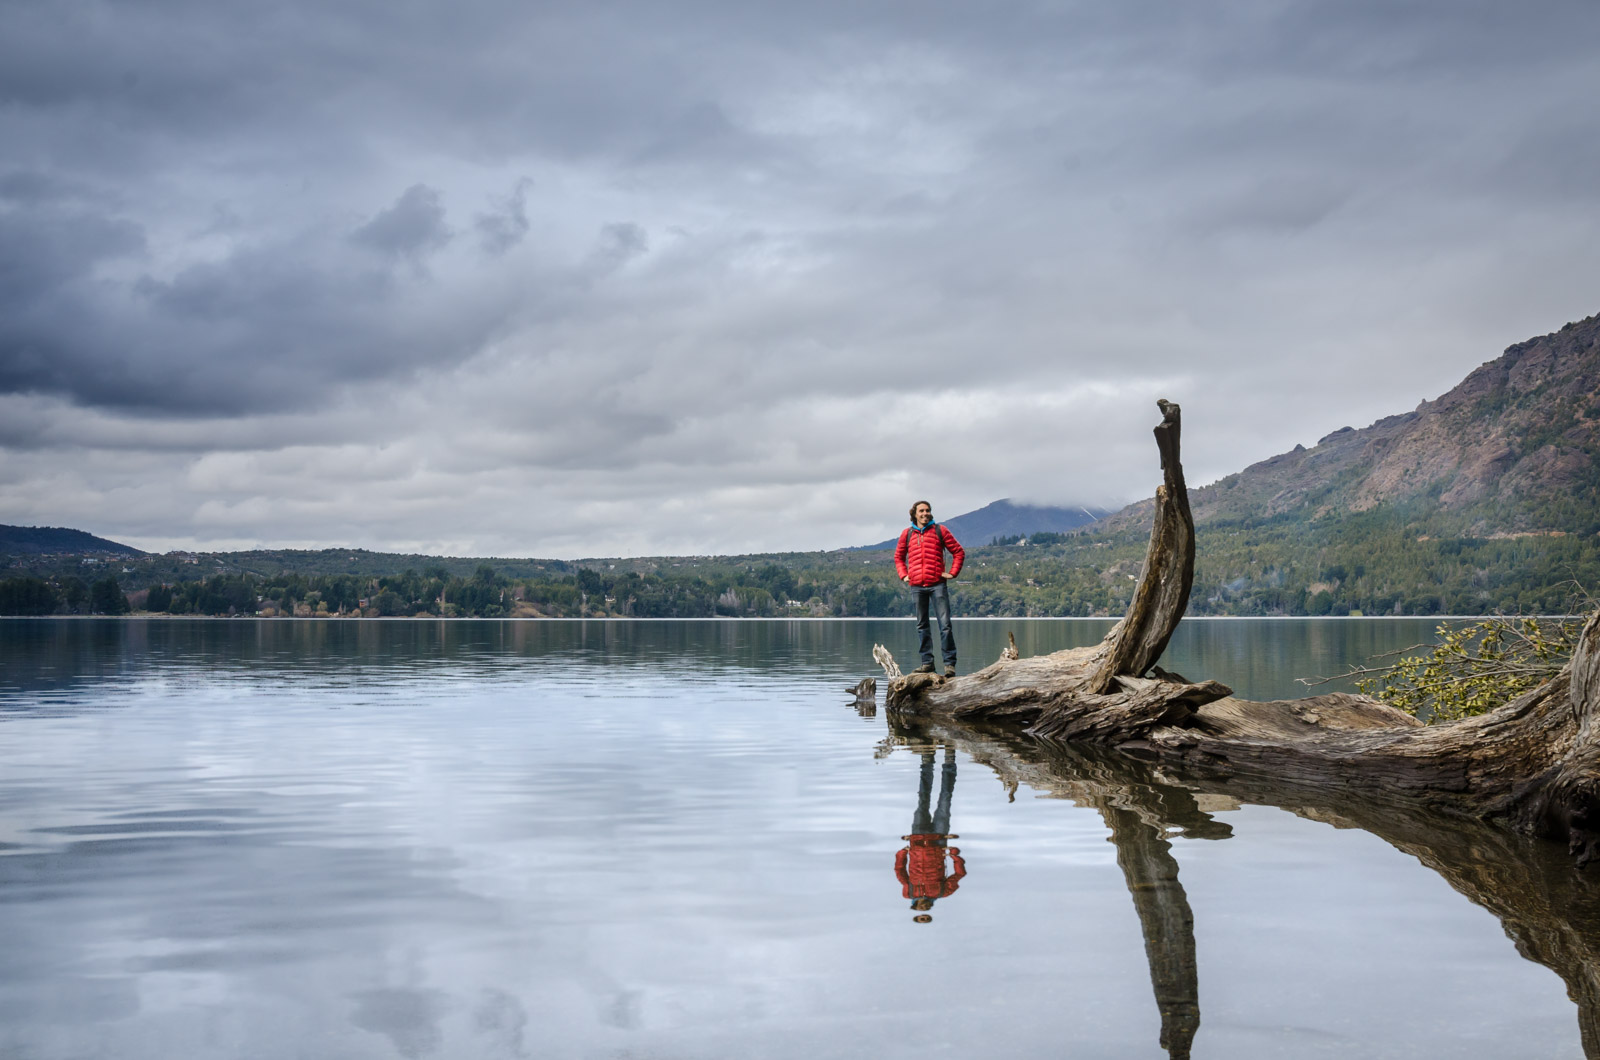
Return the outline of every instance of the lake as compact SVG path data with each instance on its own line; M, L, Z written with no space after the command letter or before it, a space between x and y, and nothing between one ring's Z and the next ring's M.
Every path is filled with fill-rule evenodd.
M1201 790L1146 766L1060 747L1046 754L1014 736L919 728L852 705L843 687L870 675L875 641L916 663L911 621L215 621L0 620L0 1057L573 1057L577 1058L1058 1057L1581 1057L1594 1006L1583 985L1598 902L1560 848L1419 818ZM1430 638L1432 620L1185 621L1161 664L1194 679L1217 678L1252 699L1305 694L1296 681ZM994 661L1012 630L1025 656L1098 640L1109 623L1077 620L956 621L963 673Z

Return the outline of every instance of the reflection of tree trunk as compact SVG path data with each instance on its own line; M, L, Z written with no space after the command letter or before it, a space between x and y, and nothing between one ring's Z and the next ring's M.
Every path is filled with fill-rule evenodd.
M1114 752L1030 738L1013 730L890 716L897 732L916 731L920 738L952 742L976 761L991 767L1011 791L1019 784L1099 810L1106 816L1148 940L1154 932L1170 939L1179 920L1157 903L1153 913L1141 906L1137 885L1150 882L1152 892L1160 893L1164 859L1172 864L1172 887L1182 900L1170 851L1151 852L1151 838L1177 827L1188 837L1227 834L1227 826L1201 813L1196 800L1226 799L1280 807L1312 820L1369 831L1441 875L1458 892L1496 916L1519 954L1556 972L1576 1005L1584 1056L1600 1060L1600 881L1576 868L1560 848L1471 818L1419 809L1354 785L1333 789L1319 782L1218 772L1164 763L1158 776L1153 766ZM1146 946L1160 1003L1168 953L1183 948L1168 941L1166 953Z
M1071 780L1071 798L1097 809L1105 821L1141 925L1151 980L1161 1020L1160 1044L1174 1060L1188 1058L1200 1023L1194 918L1165 832L1174 827L1190 838L1226 838L1232 829L1200 810L1192 793L1183 788L1097 769L1090 758L1079 758L1082 768ZM891 733L924 755L923 773L928 777L932 758L926 747L955 744L997 772L1013 792L1017 778L1037 787L1039 774L1017 774L1009 750L996 753L965 734L908 719L891 717ZM924 791L932 784L925 778Z
M1306 802L1304 794L1273 787L1267 782L1242 778L1219 784L1196 779L1195 783L1210 789L1224 788L1244 800L1278 805L1307 817L1371 832L1438 873L1459 893L1496 915L1520 955L1553 970L1566 984L1568 995L1576 1004L1584 1056L1600 1060L1600 883L1574 866L1560 848L1530 837L1513 834L1477 821L1433 813L1397 812L1393 806L1355 799L1330 805Z
M1523 833L1564 840L1582 864L1600 854L1600 610L1590 617L1569 665L1555 679L1486 715L1430 727L1369 697L1342 693L1266 703L1241 700L1216 681L1191 682L1154 666L1185 609L1193 578L1194 532L1179 456L1179 407L1162 401L1163 422L1155 430L1164 469L1144 569L1127 614L1099 645L1028 659L1007 659L960 678L914 673L891 681L886 702L891 710L965 722L1005 721L1025 725L1034 736L1114 747L1169 762L1187 763L1221 776L1249 773L1322 786L1331 792L1355 786L1403 800L1417 807L1502 822Z
M1117 857L1140 920L1152 983L1161 1019L1160 1044L1174 1060L1187 1060L1200 1020L1193 913L1178 877L1178 866L1162 833L1130 810L1119 809L1106 800L1100 808L1117 849Z

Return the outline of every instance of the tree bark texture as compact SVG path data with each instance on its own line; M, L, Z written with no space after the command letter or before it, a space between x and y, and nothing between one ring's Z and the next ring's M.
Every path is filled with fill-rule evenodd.
M1154 520L1141 577L1127 613L1107 638L1106 647L1089 678L1086 691L1097 695L1112 692L1118 675L1144 675L1159 659L1185 610L1194 579L1195 531L1180 459L1181 407L1164 399L1157 401L1164 418L1154 431L1161 460L1163 483L1156 491Z
M886 700L891 711L975 724L1011 722L1036 737L1101 745L1165 762L1182 763L1217 779L1247 775L1287 779L1325 791L1362 790L1397 804L1501 822L1520 832L1565 841L1582 866L1600 849L1600 610L1588 620L1570 665L1551 681L1490 713L1431 727L1370 697L1340 693L1267 703L1240 699L1216 681L1192 682L1155 665L1185 610L1193 579L1195 536L1179 457L1179 406L1161 401L1162 422L1155 430L1164 469L1148 553L1128 614L1099 645L1025 659L1007 659L960 678L915 673L890 682Z

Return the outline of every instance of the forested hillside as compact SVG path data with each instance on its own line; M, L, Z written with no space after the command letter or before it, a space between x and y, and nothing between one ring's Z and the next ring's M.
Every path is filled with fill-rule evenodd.
M0 555L74 555L95 554L136 556L144 554L129 546L93 535L81 530L58 527L32 527L0 525Z
M87 579L75 573L17 570L0 581L0 614L115 613L123 589L133 609L177 614L352 615L709 617L714 616L874 616L907 614L911 593L896 578L889 553L848 552L561 562L482 563L465 575L433 562L395 571L350 573L242 570L223 555L157 575L148 557L124 563L128 571ZM1199 530L1197 569L1191 615L1474 614L1498 611L1548 613L1565 609L1574 582L1600 586L1600 540L1591 535L1486 538L1416 535L1401 514L1379 510L1348 521L1336 532L1326 525L1311 529L1285 516L1210 525ZM1029 544L975 548L953 592L958 615L1118 615L1126 608L1143 556L1144 531L1134 528L1112 535L1037 535Z

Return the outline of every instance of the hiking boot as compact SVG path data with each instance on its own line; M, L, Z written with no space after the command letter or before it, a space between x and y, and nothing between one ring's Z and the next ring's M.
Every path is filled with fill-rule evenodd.
M911 672L913 673L924 674L931 674L935 672L934 664L930 663L924 663Z
M953 664L945 666L943 674L945 678L954 678L956 675L956 668Z

